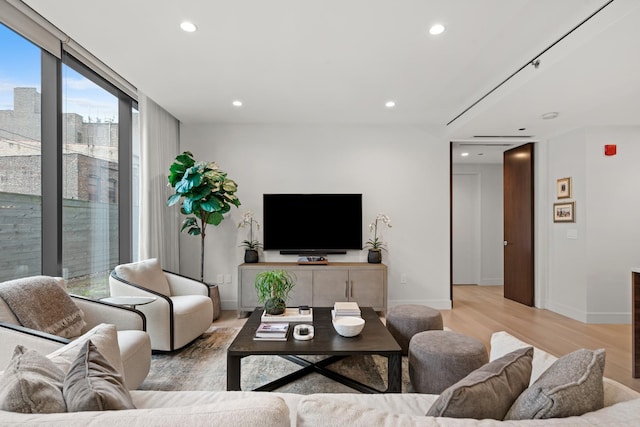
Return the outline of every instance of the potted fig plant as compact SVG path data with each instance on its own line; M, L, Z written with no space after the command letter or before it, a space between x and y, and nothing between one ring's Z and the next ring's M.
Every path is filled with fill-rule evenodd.
M244 240L240 246L245 248L244 263L257 263L259 259L258 249L263 245L256 239L254 239L253 230L254 223L258 230L260 227L260 223L253 218L253 212L247 211L242 214L242 219L238 225L238 228L243 228L247 226L249 227L249 240Z
M373 238L371 238L366 242L365 246L369 247L368 255L367 259L369 263L381 263L382 257L382 252L380 252L384 249L384 244L381 239L378 235L378 223L380 222L384 225L391 229L391 223L390 219L387 215L383 213L379 213L371 224L369 224L369 228L370 232L373 232Z
M258 273L255 280L255 287L259 302L264 304L265 313L272 315L278 315L284 313L286 309L286 302L291 291L294 288L296 279L294 274L283 270L269 270Z
M175 193L168 198L166 204L171 207L180 201L182 202L180 212L188 217L182 223L181 231L187 230L190 235L201 236L200 281L204 282L203 272L204 268L204 246L207 225L211 224L215 226L219 225L230 210L232 205L237 207L241 204L235 193L237 189L237 184L227 177L227 173L219 169L218 165L213 162L195 162L192 152L186 151L176 157L170 167L168 179L170 186L175 189Z

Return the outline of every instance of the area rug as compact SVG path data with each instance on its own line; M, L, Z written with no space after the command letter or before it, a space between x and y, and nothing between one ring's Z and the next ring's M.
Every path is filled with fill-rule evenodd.
M150 373L139 389L152 390L199 390L222 391L226 390L226 350L241 328L235 328L213 326L199 338L187 347L171 353L153 354ZM241 390L251 390L300 369L298 365L277 356L252 356L241 359ZM327 368L377 389L382 390L386 388L387 368L387 359L381 356L353 356L332 364ZM316 373L312 373L280 388L276 391L302 394L323 393L351 393L357 391ZM402 357L403 377L402 392L413 392L409 381L407 357ZM317 361L324 356L315 356L313 361ZM309 360L314 356L304 356Z

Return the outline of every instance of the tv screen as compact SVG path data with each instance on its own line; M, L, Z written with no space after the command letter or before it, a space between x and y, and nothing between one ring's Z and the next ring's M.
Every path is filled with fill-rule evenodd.
M344 253L348 250L362 249L362 194L263 194L263 242L265 250L279 250L284 254L315 254Z

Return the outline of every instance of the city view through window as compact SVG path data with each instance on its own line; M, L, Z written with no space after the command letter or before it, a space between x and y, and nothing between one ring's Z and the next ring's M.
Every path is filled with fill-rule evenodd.
M108 296L108 274L119 263L118 182L119 158L118 98L70 66L62 64L62 272L70 292L93 297ZM48 213L42 209L41 84L41 49L4 26L0 25L0 240L3 250L0 254L0 281L41 274L42 256L42 216ZM133 123L137 124L137 113Z

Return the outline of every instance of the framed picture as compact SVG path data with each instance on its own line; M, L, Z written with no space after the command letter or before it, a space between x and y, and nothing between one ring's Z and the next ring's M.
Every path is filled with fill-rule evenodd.
M557 199L572 198L571 180L570 176L565 178L557 179Z
M564 202L562 203L554 203L554 222L575 222L575 202Z

